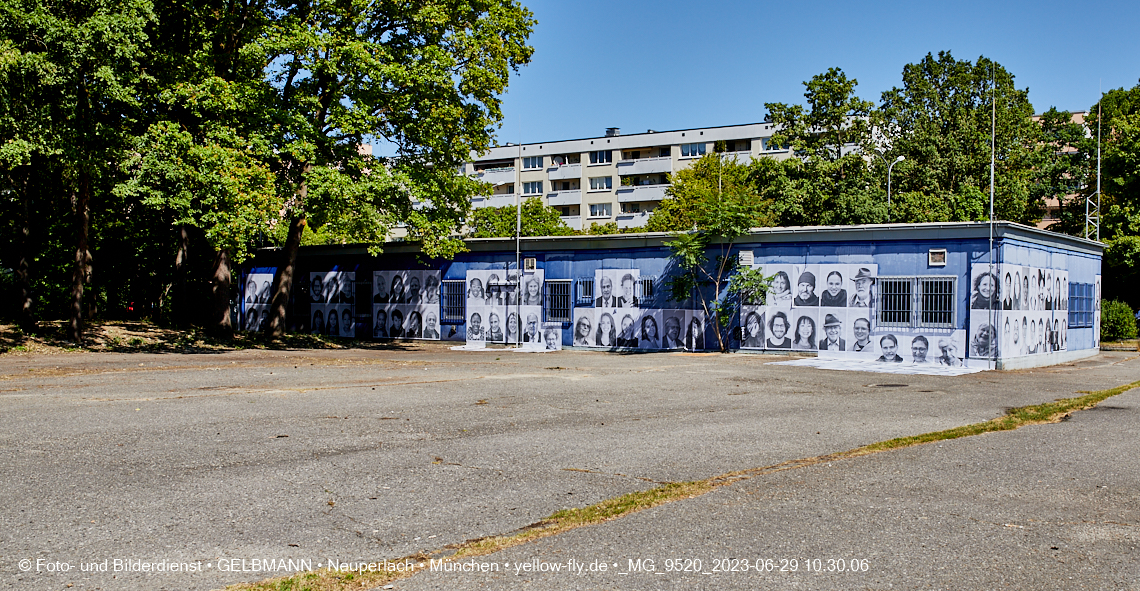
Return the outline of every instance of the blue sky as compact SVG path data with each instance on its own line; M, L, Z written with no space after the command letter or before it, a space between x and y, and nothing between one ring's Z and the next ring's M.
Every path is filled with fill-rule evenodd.
M1026 88L1037 113L1052 107L1082 111L1096 102L1101 81L1104 89L1135 86L1140 78L1140 2L799 2L523 0L539 21L531 38L535 51L532 62L515 76L504 99L505 120L497 135L499 143L549 141L602 135L606 127L619 127L626 133L757 122L764 118L764 102L803 102L803 81L836 66L859 81L858 94L877 103L881 92L901 83L902 67L932 53L948 49L957 59L993 58L1014 74L1018 88Z

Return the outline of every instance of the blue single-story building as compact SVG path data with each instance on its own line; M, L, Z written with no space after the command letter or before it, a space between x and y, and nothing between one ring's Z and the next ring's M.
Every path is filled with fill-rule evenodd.
M747 351L815 351L818 355L890 363L918 363L1015 368L1048 365L1094 355L1099 348L1099 299L1102 244L1013 223L967 222L755 229L732 244L728 255L773 279L765 298L741 302L723 333L728 349ZM714 297L712 287L681 302L669 299L668 279L679 272L670 257L668 233L643 233L622 235L523 238L518 265L515 239L467 239L468 251L451 260L427 260L413 243L388 243L380 256L370 256L363 245L302 247L287 321L291 330L362 339L434 339L553 348L585 347L622 350L719 349L717 334L701 301ZM241 270L240 329L256 329L264 316L279 251L262 251ZM723 250L715 244L710 259Z

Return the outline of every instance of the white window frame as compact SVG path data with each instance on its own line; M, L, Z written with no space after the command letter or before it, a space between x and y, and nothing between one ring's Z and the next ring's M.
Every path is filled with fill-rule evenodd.
M602 192L611 191L613 178L612 176L607 176L603 177L589 177L590 187L589 192ZM597 183L600 184L604 184L604 188L595 188L595 181L602 181L604 178L604 183Z
M589 204L590 209L590 213L589 218L608 218L612 217L612 203L595 203L593 204ZM599 207L604 209L605 213L604 215L596 215L594 207Z
M681 147L681 158L698 158L706 154L707 144L703 142L698 143L682 144Z
M523 182L523 195L542 195L542 189L543 181L530 181L526 182Z
M537 170L543 168L543 156L528 156L523 158L523 170Z
M591 166L598 166L612 164L612 150L602 150L600 151L591 151L589 157Z

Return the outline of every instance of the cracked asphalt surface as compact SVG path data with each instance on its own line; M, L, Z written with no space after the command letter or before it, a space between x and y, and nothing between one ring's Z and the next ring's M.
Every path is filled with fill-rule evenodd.
M1074 364L1036 370L982 373L956 377L886 375L765 365L771 358L747 355L466 352L425 344L384 350L240 351L216 354L68 354L0 359L0 588L35 589L210 589L287 573L221 571L214 566L195 573L84 572L79 563L118 559L188 562L264 558L355 561L394 558L525 527L562 508L582 506L668 481L690 480L844 450L883 440L987 420L1009 409L1140 380L1140 362L1133 353L1108 353ZM871 569L858 575L727 573L723 575L476 576L469 573L424 573L396 583L396 588L667 588L690 585L745 589L768 585L813 588L1039 588L1073 575L1090 588L1139 589L1136 553L1138 395L1134 391L1102 403L1114 409L1082 412L1069 421L765 475L705 495L498 553L487 561L624 559L642 557L730 558L866 556ZM21 571L22 559L75 564L71 572Z

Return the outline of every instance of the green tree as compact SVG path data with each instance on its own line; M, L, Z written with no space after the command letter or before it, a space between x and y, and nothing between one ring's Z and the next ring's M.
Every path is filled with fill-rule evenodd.
M1050 225L1050 230L1077 235L1083 234L1085 211L1085 200L1090 191L1095 191L1095 137L1087 137L1087 125L1073 121L1073 115L1069 112L1051 108L1040 116L1041 140L1033 172L1033 182L1030 188L1030 202L1056 200L1059 206L1058 221Z
M644 230L652 232L680 232L698 228L709 218L709 210L729 203L748 212L750 216L749 227L758 227L771 225L766 215L767 205L754 189L751 165L738 163L734 158L725 158L715 154L708 154L693 162L691 166L680 170L670 175L670 184L666 190L666 196L649 216Z
M673 196L664 201L684 202L687 210L683 218L678 208L674 206L654 222L656 211L649 221L651 231L668 223L676 224L672 240L667 243L676 272L667 281L671 299L677 301L695 299L712 323L720 350L727 351L729 343L727 332L741 293L760 294L763 290L763 276L752 269L738 269L737 258L732 252L735 241L750 231L763 216L764 203L756 196L749 184L741 181L741 169L748 169L726 160L716 154L704 156L688 170L679 172L671 190ZM721 290L721 286L729 277L741 276L730 284L731 290Z
M1031 196L1032 171L1041 138L1041 127L1032 120L1033 109L1028 99L1028 90L1015 88L1013 75L1000 65L982 56L975 62L955 59L949 52L940 52L936 57L930 54L918 63L906 65L903 70L903 85L884 92L874 118L875 126L882 134L885 161L891 161L901 155L906 159L894 167L893 188L899 192L916 192L946 201L949 215L944 221L988 220L989 167L991 156L991 110L996 104L996 149L995 218L1030 223L1040 218L1039 195ZM914 221L891 216L894 221Z
M116 168L107 164L120 162L129 143L148 80L142 60L149 45L147 27L155 18L149 0L114 2L90 0L46 3L19 1L0 3L0 49L4 56L5 77L20 77L20 83L4 92L3 108L5 159L10 163L35 161L58 177L59 183L43 183L36 186L60 191L70 205L73 253L71 264L69 339L82 341L85 315L84 288L92 278L91 233L92 211L101 205L93 201L105 194L116 179ZM12 120L25 114L31 118L13 126Z
M538 236L562 236L578 234L575 230L566 225L555 208L543 205L540 198L532 197L521 203L521 236L527 237ZM515 237L517 222L517 212L515 207L504 206L502 207L486 207L473 210L468 218L468 236L476 238Z
M343 211L369 206L381 212L361 220L375 237L381 236L387 222L404 217L413 237L423 239L427 254L453 252L462 246L454 236L479 184L454 172L471 152L489 148L493 126L502 118L499 95L506 89L511 71L528 62L533 50L526 43L534 23L531 13L513 0L481 0L460 3L438 0L410 3L335 2L319 0L305 3L274 2L268 9L276 16L266 34L251 48L267 66L270 108L274 114L273 146L280 189L285 192L288 229L281 265L275 278L267 334L281 335L302 233L310 218L319 224L321 210L340 197L358 197L361 201L333 206ZM369 171L385 164L359 153L366 138L381 138L397 146L398 160L390 165L419 187L424 205L417 210L412 198L417 191L351 190L349 185L368 182Z
M777 103L766 104L771 121L780 126L769 142L790 146L795 157L782 161L779 165L763 164L756 171L759 192L772 197L771 213L779 225L828 225L865 223L885 221L885 196L876 185L875 176L865 153L872 149L870 119L875 105L856 96L857 80L847 77L839 68L832 68L804 83L806 106Z

